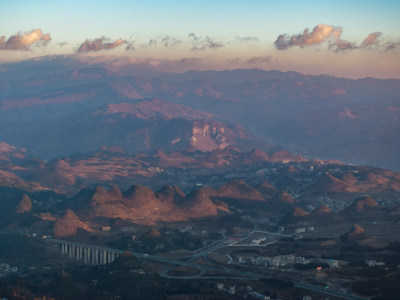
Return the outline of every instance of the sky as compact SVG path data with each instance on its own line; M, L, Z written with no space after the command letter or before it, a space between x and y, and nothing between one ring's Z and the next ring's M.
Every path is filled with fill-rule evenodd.
M47 0L13 1L1 0L0 5L0 64L3 63L53 55L64 55L74 57L88 63L101 60L107 61L111 64L140 64L159 69L181 72L191 69L212 69L259 68L267 70L274 69L314 74L326 74L354 78L366 77L391 78L400 78L400 1L351 1L270 1L266 0L228 1L223 0L183 1L179 0L159 1L125 1L121 0L107 1L76 0L64 1Z

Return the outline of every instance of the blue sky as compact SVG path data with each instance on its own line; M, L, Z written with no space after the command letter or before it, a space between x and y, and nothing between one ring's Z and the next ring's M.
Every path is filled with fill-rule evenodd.
M54 40L66 40L72 42L79 42L83 38L93 38L104 35L114 38L128 38L134 33L146 36L165 34L183 36L190 32L209 35L214 35L221 38L227 38L237 35L255 35L266 40L274 40L279 33L293 33L306 27L312 27L320 23L330 24L344 27L346 36L361 39L371 31L380 31L391 36L398 35L400 26L400 1L250 1L187 1L77 1L73 0L67 1L34 0L26 1L0 1L0 21L1 35L9 36L18 32L39 27L52 34Z
M24 52L0 51L0 61L14 60L50 54L73 54L86 39L94 40L103 36L109 38L109 43L118 39L135 44L135 56L145 57L151 55L155 58L167 59L180 57L228 57L235 59L235 53L246 58L264 56L275 57L283 68L294 64L293 57L299 50L297 46L283 51L277 51L273 43L280 34L297 35L309 27L310 31L318 24L326 24L338 28L342 28L341 39L359 45L370 33L381 32L380 44L398 43L400 39L400 1L258 1L254 0L242 1L176 1L81 1L61 1L39 0L21 1L0 1L0 37L4 36L5 40L14 35L26 33L34 29L40 28L44 34L50 34L51 40L44 49L32 48ZM168 36L182 42L173 52L160 48L158 52L144 47L150 40L164 36ZM189 52L192 48L188 34L193 32L200 39L209 39L224 46L200 53ZM315 47L302 47L300 54L305 57L312 56L311 51L327 51L326 56L333 56L326 48L319 44ZM257 38L257 44L254 39L246 48L235 41L235 37L248 37ZM118 51L108 51L107 54L127 55L118 47ZM398 54L391 53L389 57L398 58ZM394 70L387 76L397 76ZM319 63L323 63L321 53Z

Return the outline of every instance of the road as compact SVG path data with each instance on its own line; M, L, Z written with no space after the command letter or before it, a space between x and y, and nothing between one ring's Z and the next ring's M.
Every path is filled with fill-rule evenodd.
M368 298L361 297L337 291L331 290L314 285L312 284L299 282L294 284L295 286L296 287L316 292L322 293L328 295L333 296L344 299L353 300L368 300Z
M228 279L251 280L257 280L268 277L258 274L246 271L242 271L237 269L220 266L201 265L192 262L201 256L207 258L207 254L222 247L238 242L229 240L229 238L225 238L205 247L197 250L190 258L185 261L159 256L133 252L136 257L148 260L157 261L171 266L160 272L161 276L166 278L187 280L192 279ZM367 300L367 298L322 288L313 284L288 280L294 283L295 287L348 300ZM197 274L191 275L179 276L169 275L170 272L178 266L184 266L199 270ZM100 249L122 254L124 251L118 249L114 249L98 246L71 242L52 239L48 239L49 242L57 242L55 241L66 242L78 246ZM215 276L204 276L207 270L227 275Z

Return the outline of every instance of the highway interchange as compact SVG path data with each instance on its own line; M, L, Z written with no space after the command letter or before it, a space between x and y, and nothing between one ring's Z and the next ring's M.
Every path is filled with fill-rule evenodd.
M160 272L160 276L167 278L174 279L188 280L192 279L225 279L248 280L253 280L268 279L269 277L251 272L239 270L231 267L215 265L207 265L194 262L199 258L203 258L208 261L208 254L209 254L223 247L236 245L249 237L255 230L253 230L240 238L232 239L223 235L223 239L217 241L207 246L194 251L194 254L186 257L173 258L134 252L133 253L136 257L147 260L155 261L169 265L168 267ZM292 282L295 287L343 299L352 300L366 300L368 299L354 295L325 288L303 281L297 281L285 279ZM168 274L180 266L197 269L199 273L192 275L174 275ZM67 242L77 246L98 247L98 249L107 249L122 254L124 251L117 249L111 249L93 245L88 245L71 242ZM207 271L219 273L222 275L216 276L208 276ZM51 239L52 242L56 241L55 239Z

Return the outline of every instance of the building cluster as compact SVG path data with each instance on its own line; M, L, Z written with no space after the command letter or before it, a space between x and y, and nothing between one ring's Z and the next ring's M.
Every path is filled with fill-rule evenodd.
M256 245L260 245L262 242L266 241L267 237L260 237L262 238L254 239L253 238L252 243Z
M229 293L230 295L234 295L236 292L236 287L234 285L229 287L230 288L225 288L223 283L218 283L217 285L217 289L220 291L225 291Z
M160 173L165 171L164 169L157 167L152 166L147 168L148 171L153 172Z
M376 202L381 206L385 206L391 208L395 207L400 204L400 197L397 199L393 198L387 199L376 199ZM397 186L396 191L400 192L400 187L398 187Z
M220 291L224 291L231 295L233 295L235 294L237 290L245 293L246 293L245 298L249 297L254 299L267 300L274 300L267 296L257 291L253 291L253 288L250 286L245 287L247 288L242 287L236 288L235 286L231 286L228 288L224 288L224 284L222 283L218 283L217 285L217 289Z
M309 226L307 227L299 227L295 228L294 232L297 234L302 233L314 231L314 227L313 226Z
M190 232L192 231L192 226L186 226L180 229L180 231L181 233Z
M385 262L380 262L373 260L367 260L366 263L368 266L368 267L381 266L385 266Z
M327 195L319 197L315 200L318 201L321 205L325 205L329 207L332 211L339 212L345 209L350 205L351 205L352 201L339 201L332 199L331 200Z
M17 266L13 266L13 267L6 263L0 263L0 277L4 277L6 276L14 273L14 274L18 272L18 268Z
M304 257L291 255L278 255L280 256L270 257L245 257L239 256L238 259L238 263L241 264L254 265L258 266L259 265L269 267L281 267L289 265L300 264L308 264L309 260L305 259Z

